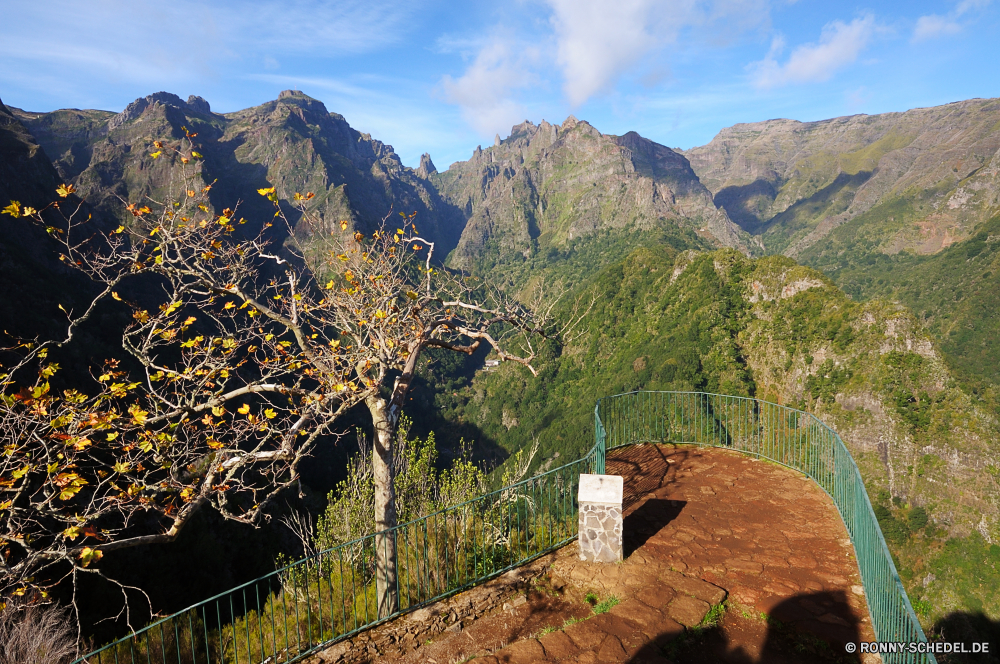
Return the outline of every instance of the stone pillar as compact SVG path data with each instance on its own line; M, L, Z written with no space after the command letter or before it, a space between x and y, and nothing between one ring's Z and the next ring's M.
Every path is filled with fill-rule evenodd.
M578 499L579 507L579 533L578 542L581 561L618 563L623 560L623 547L622 543L623 527L622 507L623 491L623 480L622 476L580 474Z

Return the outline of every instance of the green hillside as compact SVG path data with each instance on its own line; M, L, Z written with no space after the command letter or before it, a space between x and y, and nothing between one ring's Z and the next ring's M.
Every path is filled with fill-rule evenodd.
M855 298L890 297L903 303L915 313L934 337L957 380L996 409L1000 406L1000 334L1000 215L982 224L968 240L954 244L934 255L924 256L906 252L887 254L873 250L867 239L863 218L845 225L832 233L825 247L807 252L802 260L825 272Z
M1000 615L998 597L970 580L977 574L1000 581L993 569L974 560L985 539L999 537L1000 468L982 463L998 454L997 425L955 382L925 330L905 308L888 300L854 301L821 274L780 256L753 260L731 250L702 253L679 250L667 244L650 243L582 281L574 294L600 294L593 308L564 344L552 340L546 347L538 379L514 365L480 373L449 399L449 420L480 429L484 438L512 451L540 441L540 465L577 457L593 443L593 406L599 397L637 389L692 390L754 396L811 410L838 429L858 461L913 596L928 624L949 611L982 609ZM566 320L573 298L559 312ZM963 565L951 566L949 560L964 560Z

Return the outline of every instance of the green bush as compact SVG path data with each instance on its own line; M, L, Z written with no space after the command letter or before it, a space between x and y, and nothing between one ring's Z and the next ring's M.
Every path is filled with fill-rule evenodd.
M910 530L914 531L921 530L928 524L928 514L925 508L921 507L914 507L909 510L907 517L907 524Z

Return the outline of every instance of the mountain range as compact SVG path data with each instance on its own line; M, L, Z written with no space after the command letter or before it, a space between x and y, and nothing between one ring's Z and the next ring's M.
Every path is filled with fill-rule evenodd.
M674 150L631 132L615 137L572 117L559 124L525 122L441 173L426 153L416 169L404 166L395 151L299 91L288 90L276 100L235 113L217 114L204 99L161 92L136 100L121 112L69 109L40 114L0 105L0 203L12 198L39 208L51 199L58 182L73 183L101 224L128 221L121 201L170 197L182 188L168 159L151 160L155 140L177 140L192 132L205 158L200 173L218 211L235 205L250 222L262 223L274 213L255 190L273 185L281 198L311 190L314 224L291 217L300 247L319 252L327 235L376 228L389 214L414 212L422 234L435 243L435 255L449 268L483 275L526 300L546 289L564 294L553 310L572 320L576 303L594 302L572 333L545 345L537 381L510 367L477 372L480 357L450 363L431 353L417 401L438 426L452 427L511 452L539 439L541 464L577 454L589 444L593 402L602 395L634 389L684 389L751 395L813 410L838 430L856 456L911 595L927 622L957 609L1000 615L1000 464L996 463L1000 407L1000 100L970 100L933 108L811 122L776 120L726 127L707 146ZM17 331L35 334L57 315L58 298L88 291L53 259L47 236L13 220L0 226L0 276L18 291L0 298L0 316L14 322L31 302L34 316ZM918 508L931 516L927 526L908 518Z

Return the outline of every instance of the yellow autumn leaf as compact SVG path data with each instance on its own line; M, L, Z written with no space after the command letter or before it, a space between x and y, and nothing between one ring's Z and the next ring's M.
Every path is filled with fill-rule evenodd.
M348 225L348 221L344 220L340 220L340 226L342 230L342 231L347 229Z
M220 405L221 406L216 406L212 407L212 414L218 417L222 417L225 413L225 407Z
M202 154L196 151L192 151L190 155L194 158L199 159L203 158Z
M140 409L138 405L132 405L128 411L132 416L132 422L138 425L141 425L145 422L148 415L148 411L144 411Z
M56 192L60 197L65 198L76 191L75 186L71 184L63 184L56 188Z
M127 462L118 462L113 465L113 470L118 473L127 473L130 469L130 464Z
M30 216L36 213L37 212L34 208L29 206L25 206L23 210L23 214L26 216Z
M158 158L162 155L162 151L157 151L150 154L150 155L153 159L157 159Z
M186 320L182 323L182 326L189 326L194 323L197 319L193 316L186 318Z
M117 292L113 291L112 290L111 295L114 299L118 301L122 301L122 299L118 294Z
M265 418L270 419L274 419L278 413L272 409L269 408L264 411Z
M274 187L269 187L271 188L264 188L258 189L258 193L263 196L267 196L276 192Z
M227 302L224 306L223 308L228 310L235 307L235 304L232 302Z
M17 201L12 201L7 207L3 208L2 213L9 215L15 218L19 218L21 215L21 204Z
M212 449L221 449L224 444L214 439L207 439L207 445Z
M249 413L250 409L249 405L245 403L238 409L238 411L237 412L243 415L245 415Z
M103 556L103 552L89 547L84 547L79 556L81 562L84 567L88 567L92 563L100 560Z
M77 526L71 526L63 531L63 537L68 540L72 541L78 538L81 533L81 529Z

